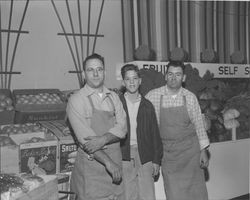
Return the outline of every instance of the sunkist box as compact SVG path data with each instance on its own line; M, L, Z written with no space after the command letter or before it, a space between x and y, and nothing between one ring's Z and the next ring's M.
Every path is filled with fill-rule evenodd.
M31 172L31 170L37 170L45 174L56 174L57 172L57 159L58 155L57 154L58 150L57 148L58 144L58 140L52 140L50 141L41 142L35 143L30 143L20 144L20 171L21 173L26 172Z
M23 89L21 90L13 90L13 94L15 105L15 110L16 110L14 122L17 123L21 123L52 120L64 119L66 114L66 103L59 89Z
M69 172L73 169L74 164L70 162L69 158L69 154L75 151L77 151L77 146L72 136L72 133L69 128L66 124L64 120L56 120L54 121L45 121L39 122L43 128L44 126L45 130L46 128L48 133L53 133L56 137L58 141L58 157L59 155L58 163L58 173L64 173Z
M9 124L14 122L15 111L13 105L13 100L11 91L8 89L0 89L0 125Z

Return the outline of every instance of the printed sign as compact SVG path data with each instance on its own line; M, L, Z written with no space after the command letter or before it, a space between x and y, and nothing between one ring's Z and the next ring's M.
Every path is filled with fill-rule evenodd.
M248 64L233 64L213 63L184 63L186 64L190 64L193 68L197 68L199 71L200 76L203 76L206 72L208 70L212 73L213 73L215 78L250 78L250 65ZM154 69L165 74L167 67L168 62L147 61L133 61L135 62L128 62L136 65L141 69ZM121 63L116 65L116 74L117 80L122 80L120 71L123 65L127 64L129 63Z
M60 157L59 164L60 167L59 172L62 173L68 172L71 171L74 165L68 161L69 159L68 155L73 152L76 151L77 151L77 147L75 143L70 143L66 144L60 144L60 148L59 146L60 154L59 152Z
M56 173L57 149L57 141L46 141L48 142L31 143L21 144L20 147L20 172L31 172L32 170L36 170L42 173L49 174L54 174Z

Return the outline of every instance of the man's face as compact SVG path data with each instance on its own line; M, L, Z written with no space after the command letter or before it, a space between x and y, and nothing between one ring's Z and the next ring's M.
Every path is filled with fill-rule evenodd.
M167 82L167 86L171 89L178 89L182 86L182 82L185 80L185 76L181 67L176 67L170 66L168 69L168 71L165 77L165 78Z
M97 89L103 86L104 82L105 74L104 67L102 63L99 59L91 59L86 62L84 74L86 82L91 88L93 88Z
M137 92L139 87L141 83L141 78L139 78L137 73L133 70L130 70L126 72L125 75L123 82L126 88L127 92L131 93L132 94Z

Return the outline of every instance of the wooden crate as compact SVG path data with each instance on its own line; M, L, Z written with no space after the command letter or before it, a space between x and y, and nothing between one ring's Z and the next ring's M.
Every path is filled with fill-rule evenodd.
M60 91L61 90L55 89L25 89L21 90L13 90L13 96L15 104L16 113L15 114L14 122L17 123L35 122L40 121L42 121L64 119L66 114L66 104L65 100ZM16 100L17 95L36 95L41 93L56 94L60 97L60 98L62 102L61 103L53 104L38 104L26 103L28 104L21 103L17 103L17 98Z

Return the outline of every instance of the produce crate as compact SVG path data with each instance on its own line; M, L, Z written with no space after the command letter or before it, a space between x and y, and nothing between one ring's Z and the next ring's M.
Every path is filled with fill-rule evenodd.
M19 146L13 143L12 145L0 146L0 173L19 173Z
M72 171L74 164L70 162L69 163L69 159L68 155L73 152L77 151L77 146L74 142L73 140L60 140L58 143L58 147L59 153L58 151L59 157L58 162L59 173L64 173Z
M58 157L59 155L58 164L58 173L63 173L70 172L72 169L74 165L73 164L69 162L68 157L69 154L75 151L77 151L77 146L68 127L65 122L66 121L61 120L58 120L54 121L45 121L39 122L41 126L47 130L47 133L51 133L54 134L58 141Z
M44 180L44 183L43 183L37 187L25 193L22 193L16 197L15 196L15 200L58 200L58 192L57 183L58 185L57 177L54 175L48 175L42 176L38 175Z
M22 90L13 90L13 94L15 103L16 114L15 115L15 123L21 123L52 120L64 119L66 114L66 104L65 99L64 99L60 90L56 89L24 89ZM54 100L58 98L58 102L52 101L51 100L53 96ZM27 96L32 95L34 96L25 99L25 95ZM21 95L20 99L16 98ZM21 100L22 97L22 102Z
M52 141L48 141L35 143L30 143L20 144L20 171L21 173L26 172L30 172L32 167L32 166L36 166L40 169L44 170L46 174L56 174L57 170L57 157L58 159L57 151L58 153L57 147L58 143L56 139Z
M9 111L10 110L3 109L2 107L4 106L1 106L1 102L6 100L1 100L0 98L0 107L2 108L0 112L0 125L9 124L14 122L15 111L14 109ZM4 95L12 99L13 100L11 92L9 89L0 89L0 95ZM13 106L13 103L12 104Z

